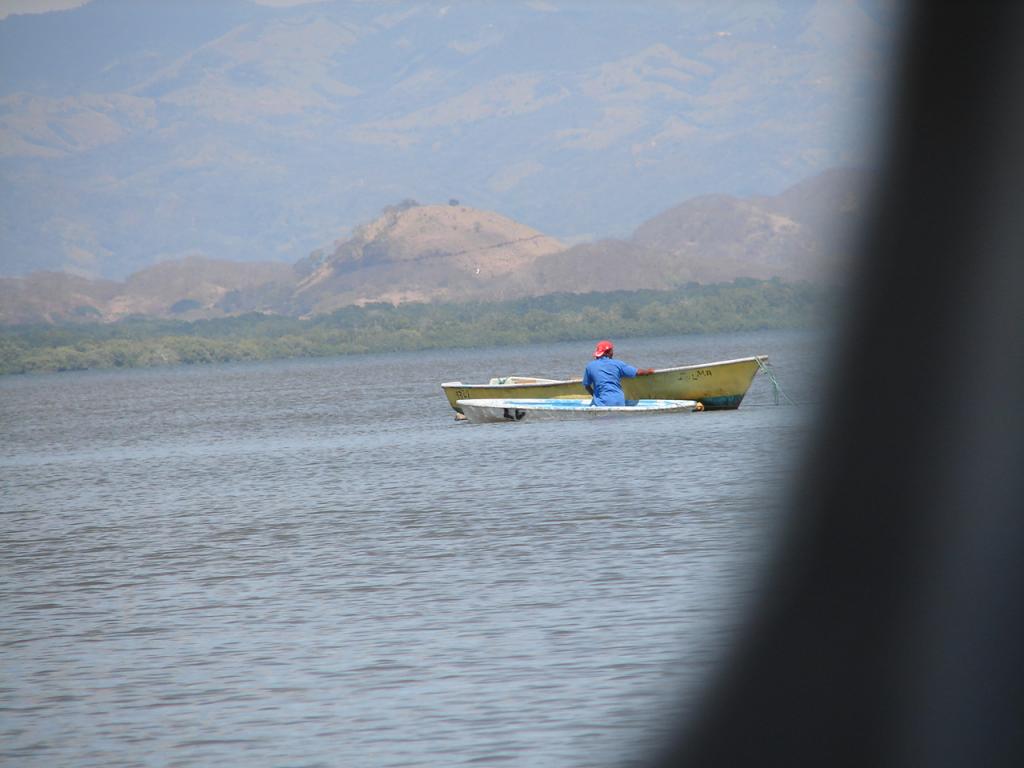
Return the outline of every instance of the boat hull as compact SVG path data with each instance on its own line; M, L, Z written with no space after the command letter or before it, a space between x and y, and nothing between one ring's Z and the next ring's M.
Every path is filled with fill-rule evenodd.
M463 414L471 423L494 423L528 421L547 421L577 419L588 419L617 416L632 416L688 412L701 408L696 401L648 399L636 401L624 406L592 406L590 398L582 399L536 398L512 399L464 399L456 402Z
M722 410L738 408L759 368L768 361L766 355L656 370L653 374L623 379L622 386L627 400L693 400L699 402L705 410ZM457 401L472 399L530 399L541 398L573 399L590 398L579 379L528 384L464 384L460 382L448 382L441 385L451 407L458 413L464 413Z

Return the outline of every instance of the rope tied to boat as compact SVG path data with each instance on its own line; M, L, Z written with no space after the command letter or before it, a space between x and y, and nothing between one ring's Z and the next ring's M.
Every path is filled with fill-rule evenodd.
M786 399L790 404L795 406L796 404L783 390L774 374L770 369L768 364L760 357L755 357L759 368L767 377L772 385L775 405L780 405L780 395Z

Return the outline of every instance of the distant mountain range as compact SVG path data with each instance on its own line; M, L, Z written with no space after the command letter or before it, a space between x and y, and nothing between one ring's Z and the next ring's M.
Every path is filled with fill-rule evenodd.
M702 3L553 0L436 3L423 0L358 0L310 2L93 0L69 11L0 18L0 276L24 276L43 269L121 281L158 262L192 255L237 261L295 261L406 198L496 211L570 245L591 243L546 265L548 281L573 273L574 259L599 259L613 269L623 245L593 240L621 237L656 262L668 237L678 254L696 258L671 233L671 225L699 231L702 218L721 220L726 208L752 229L732 257L738 258L788 216L749 196L777 192L830 167L870 164L877 87L884 82L897 11L887 0ZM686 203L689 223L647 220L665 206L714 192L735 196ZM299 304L319 302L311 286ZM462 291L452 267L450 291ZM720 237L702 229L697 239Z
M853 233L863 214L868 175L854 169L833 169L801 182L778 195L742 198L721 195L697 197L664 211L639 226L631 237L567 246L555 238L499 214L462 205L457 200L425 205L409 200L390 207L350 236L291 265L281 262L238 262L194 256L166 261L133 274L126 281L92 280L64 273L38 272L23 278L0 278L0 322L7 324L75 320L113 320L130 315L202 319L256 311L301 317L328 312L343 306L379 302L497 300L553 293L675 288L690 282L715 283L743 277L824 282L841 280Z

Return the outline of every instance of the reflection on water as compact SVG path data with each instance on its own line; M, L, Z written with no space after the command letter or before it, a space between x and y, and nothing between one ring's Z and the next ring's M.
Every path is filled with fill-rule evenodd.
M780 501L812 419L821 340L806 333L763 333L617 341L617 356L636 365L659 367L767 353L787 394L802 405L775 405L771 385L759 374L740 410L601 421L478 425L456 422L438 384L448 380L480 381L510 373L558 377L580 375L592 342L213 367L23 377L0 379L0 532L2 536L0 757L16 766L210 765L447 766L471 763L534 766L612 765L656 740L662 709L692 689L731 635L782 507Z

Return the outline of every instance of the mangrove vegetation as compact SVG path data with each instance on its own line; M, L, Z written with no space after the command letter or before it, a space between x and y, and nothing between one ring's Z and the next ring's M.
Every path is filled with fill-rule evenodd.
M692 284L670 291L629 291L582 294L558 294L494 303L369 304L306 319L258 313L190 322L133 316L113 323L84 322L55 325L10 326L0 330L0 370L1 374L207 363L341 355L374 352L510 345L543 342L733 331L816 327L827 319L834 295L827 289L814 284L739 279L729 283L706 285Z

